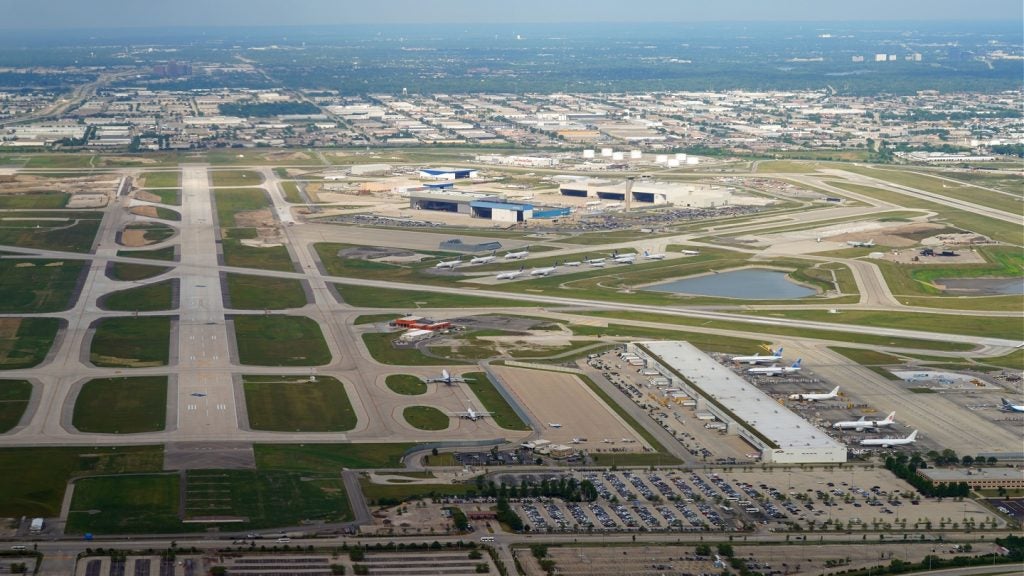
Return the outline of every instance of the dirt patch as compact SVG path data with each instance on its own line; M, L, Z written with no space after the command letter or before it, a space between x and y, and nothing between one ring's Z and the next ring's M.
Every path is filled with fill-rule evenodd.
M273 213L268 209L262 209L262 210L239 212L234 215L234 220L237 227L247 227L256 228L274 225Z
M151 202L161 203L162 201L161 197L155 194L146 191L140 190L135 193L135 198L142 201Z
M0 318L0 339L11 339L15 337L20 327L21 322L21 318Z
M104 157L103 161L105 165L116 162L117 163L121 163L142 164L147 165L156 164L158 160L142 156L133 156L129 157L121 156L110 156Z
M138 206L130 209L129 212L135 215L156 218L157 216L157 211L155 207L151 206Z
M149 243L145 238L146 230L133 229L131 230L125 230L122 235L121 240L121 244L127 247L140 247L148 245Z
M353 247L343 249L338 251L337 256L341 258L371 261L388 262L417 262L427 257L427 256L403 249L380 247Z
M22 263L17 263L15 266L16 268L33 267L35 266L35 264L30 262L20 262Z
M308 160L309 156L305 153L299 152L293 152L289 153L285 152L272 152L264 155L265 158L269 160L279 161L284 160Z

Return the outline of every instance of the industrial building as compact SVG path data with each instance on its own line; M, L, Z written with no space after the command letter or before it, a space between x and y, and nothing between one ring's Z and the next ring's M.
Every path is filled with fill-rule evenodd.
M451 323L447 321L436 321L426 318L418 316L406 316L395 320L394 325L412 330L423 330L434 331L447 329L451 327Z
M467 169L442 167L440 168L423 168L418 171L419 178L438 180L449 180L473 178L477 178L478 171L474 169Z
M662 182L650 180L624 181L614 181L598 179L579 179L560 184L560 192L563 196L629 203L640 205L665 205L669 204L680 207L711 208L730 204L734 200L731 190L717 186L692 183Z
M657 370L670 379L670 385L680 389L696 400L698 411L707 411L723 424L727 434L737 435L760 451L762 462L784 464L841 463L847 460L846 447L735 373L689 343L681 341L641 342L628 344L628 350L645 361L647 368Z
M520 223L536 218L554 218L570 215L571 209L567 207L535 207L533 204L509 201L500 195L464 192L458 192L448 187L434 188L424 187L406 191L412 209L429 210L461 214L509 224Z
M967 483L974 490L987 489L1017 489L1024 488L1024 468L973 468L961 469L927 468L918 469L920 474L935 484L957 484L961 482Z

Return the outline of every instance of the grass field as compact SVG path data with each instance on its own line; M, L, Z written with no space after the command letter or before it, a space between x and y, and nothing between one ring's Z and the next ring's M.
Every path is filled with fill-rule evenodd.
M222 245L225 265L230 266L277 271L294 272L295 268L290 256L286 247L282 246L255 247L243 245L239 238L229 238L222 241ZM242 230L256 230L252 229L236 229L231 232Z
M193 470L188 472L185 493L185 515L189 518L220 517L241 517L247 520L239 526L250 529L290 526L296 526L308 521L325 522L341 522L352 518L342 480L337 474L318 476L310 474L285 471L224 470Z
M876 261L891 291L898 296L908 295L912 296L935 295L943 294L931 283L944 278L960 279L986 277L1024 277L1024 256L1018 248L1006 246L986 246L977 248L978 253L985 258L986 264L962 264L945 266L923 264L907 265L884 261ZM957 296L945 296L958 301L964 300Z
M460 484L375 484L364 478L360 480L361 491L369 504L373 505L402 502L413 499L467 496L477 493L476 485L472 483Z
M156 217L160 219L171 221L181 221L181 214L177 211L167 208L158 206L155 207L156 211Z
M505 399L498 391L485 372L474 372L464 375L469 381L464 385L469 388L478 399L483 406L483 410L492 412L492 419L497 426L511 430L530 430L530 428L515 412Z
M386 384L389 389L397 394L406 395L420 395L427 392L427 385L418 377L405 374L394 374L386 376Z
M431 431L445 430L449 427L450 419L448 415L436 408L428 406L410 406L403 409L403 417L409 425L420 430Z
M939 340L926 340L847 332L839 330L816 329L782 326L765 326L737 321L714 320L710 321L690 317L660 315L652 313L591 312L587 315L609 318L616 318L673 324L684 326L699 326L761 335L769 339L774 335L801 337L898 347L950 351L964 351L972 349L972 345ZM720 348L706 347L720 342L724 344L727 340L718 335L698 335L685 337L702 349L724 351ZM573 330L577 333L593 335L594 330L584 326L578 329L574 325ZM598 334L609 334L609 332L598 329Z
M108 294L101 299L100 307L107 310L120 311L156 311L169 310L175 307L174 300L175 287L179 279L170 279Z
M744 313L751 315L823 322L840 322L845 324L882 327L931 332L956 334L1020 340L1024 337L1024 327L1019 317L993 316L978 316L881 311L855 310L844 310L837 314L832 314L825 310L789 310L785 311L753 311Z
M975 361L980 363L1017 370L1024 370L1024 349L1018 349L1004 356L984 358L976 358Z
M270 366L318 366L331 362L331 355L318 324L308 317L235 315L233 319L234 331L240 363L247 365Z
M168 205L179 206L181 205L181 193L180 189L150 189L145 191L160 198L160 203Z
M166 421L168 377L164 376L147 376L94 379L84 384L76 400L73 415L73 425L82 432L121 434L161 431L165 429Z
M531 307L536 305L529 302L496 298L406 290L389 289L352 285L335 284L334 286L347 304L360 307L403 308L425 307L430 308L468 308L477 307L482 308Z
M123 257L167 261L173 261L175 258L175 246L167 246L162 248L149 250L118 250L117 255ZM118 265L118 263L111 263L114 265ZM133 264L122 264L127 266Z
M95 155L89 153L79 154L33 154L25 165L26 168L53 168L57 169L64 168L90 168Z
M305 377L267 376L244 375L243 382L249 423L252 428L258 430L297 432L327 432L352 430L356 424L356 416L343 384L333 377L319 376L314 383Z
M95 212L76 211L72 213L48 212L32 213L39 218L61 218L65 220L8 220L0 230L0 244L20 247L83 253L89 252L94 241L102 219L102 212ZM2 212L0 217L9 218L25 218L25 214L17 212Z
M4 433L17 426L25 412L30 400L33 388L31 383L25 380L0 380L0 433Z
M238 226L235 220L235 214L242 212L248 212L267 209L271 206L270 199L262 188L224 188L214 190L214 196L218 218L218 222L221 228L232 228Z
M968 183L952 182L931 176L925 173L912 171L905 168L893 169L870 168L865 166L855 166L846 168L851 171L897 184L932 193L944 197L961 200L1013 214L1020 214L1024 208L1019 197L1015 198L1008 195L978 187Z
M80 279L87 268L88 262L80 261L2 259L0 263L0 313L11 313L28 312L33 313L56 312L70 308L73 304L72 297Z
M101 320L92 339L90 351L90 360L95 366L112 367L146 367L167 365L169 356L170 316L152 317L126 317L108 318Z
M842 355L856 363L866 366L875 365L891 365L904 363L902 359L896 356L874 350L866 349L830 346L829 349Z
M230 308L249 310L276 310L301 307L307 305L307 298L301 282L294 279L278 278L228 273L226 277L230 304Z
M111 262L107 269L107 274L111 279L119 281L136 281L143 280L155 277L167 272L172 268L167 267L143 265L142 264Z
M290 203L302 203L303 201L299 191L298 183L291 181L281 182L281 188L286 201Z
M126 225L124 231L135 231L139 230L143 231L143 238L146 245L156 244L171 239L177 232L173 227L157 222L146 222Z
M414 347L395 347L391 342L398 337L398 333L367 333L362 335L363 341L372 357L378 362L389 365L403 365L407 366L418 365L447 365L463 362L442 358L435 358L427 356Z
M146 172L141 174L139 178L140 182L138 187L145 188L176 188L180 186L180 173L177 171L161 171L159 172Z
M60 327L60 320L56 318L35 317L17 318L12 317L0 319L0 364L0 370L9 370L31 368L43 361L51 348Z
M0 517L36 516L53 517L58 515L68 478L86 474L107 474L157 472L163 468L163 446L85 447L23 448L0 448L0 508Z
M327 273L334 276L353 277L357 278L412 282L427 284L446 285L459 278L429 274L424 271L434 267L439 260L460 257L457 253L440 251L418 250L417 253L437 257L422 262L403 264L395 264L352 257L338 257L339 251L358 247L354 245L337 243L315 243L314 248ZM369 245L368 248L378 248Z
M384 314L364 315L360 315L355 318L353 325L361 325L379 323L388 323L396 318L395 314L386 313Z
M764 340L758 340L679 330L668 330L653 328L630 326L612 323L605 327L574 325L570 326L575 334L593 336L661 340L685 340L704 351L739 351L759 348Z
M0 209L60 209L65 208L71 195L63 192L36 192L13 194L0 194Z
M179 499L179 476L175 474L144 474L138 475L85 478L77 480L67 522L67 532L72 533L119 534L130 533L170 533L188 531L189 527L183 525L178 517Z
M228 187L255 186L263 183L263 177L259 172L248 170L214 170L210 172L212 185L214 187Z
M357 444L253 444L257 467L261 470L286 470L328 473L336 473L345 468L400 468L403 455L416 445L409 443L361 443Z

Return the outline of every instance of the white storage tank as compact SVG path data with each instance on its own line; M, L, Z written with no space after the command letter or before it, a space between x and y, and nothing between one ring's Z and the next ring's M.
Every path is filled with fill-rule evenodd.
M657 155L655 161L656 163L660 164L664 164L668 162L668 156L666 155Z
M624 153L622 152L613 152L612 155L612 159L615 160L620 161L624 159Z
M601 156L604 157L611 157L613 154L613 149L611 148L602 148L601 151Z
M630 154L630 158L635 160L637 159L641 159L642 157L642 152L639 150L631 150Z
M591 159L595 158L595 150L591 149L587 149L583 151L583 158L586 159Z
M686 164L689 165L695 165L699 164L699 159L700 158L691 156L686 158Z

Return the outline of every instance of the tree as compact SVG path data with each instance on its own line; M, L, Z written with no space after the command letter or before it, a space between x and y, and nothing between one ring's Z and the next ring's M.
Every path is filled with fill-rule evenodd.
M718 552L721 556L729 558L733 557L735 553L733 548L731 544L725 543L720 543L717 547Z

